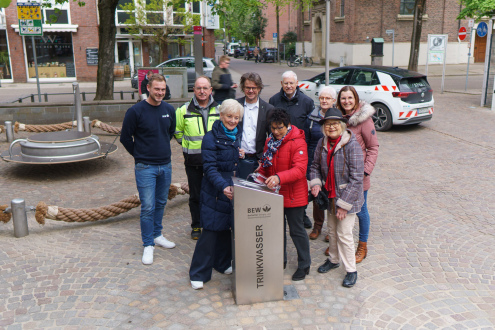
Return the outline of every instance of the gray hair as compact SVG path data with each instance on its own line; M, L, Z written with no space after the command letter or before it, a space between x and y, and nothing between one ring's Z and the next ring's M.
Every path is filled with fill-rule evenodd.
M319 91L319 95L324 94L322 93L327 93L331 95L332 97L332 98L336 100L337 94L334 88L330 86L325 86Z
M341 121L340 122L342 130L342 134L343 133L347 130L347 124L345 122ZM324 127L324 125L321 126L321 131L324 136L329 137L326 133Z
M290 70L289 71L285 71L282 75L282 79L287 78L293 78L297 81L298 81L296 73Z
M222 114L235 114L239 113L240 119L242 119L244 111L244 107L239 102L234 99L228 99L223 101L221 105L219 107L219 113Z

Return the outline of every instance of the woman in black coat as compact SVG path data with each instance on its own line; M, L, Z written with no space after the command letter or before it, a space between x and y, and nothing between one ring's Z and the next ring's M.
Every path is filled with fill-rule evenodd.
M234 99L227 99L219 106L220 118L212 125L212 130L206 133L203 139L201 149L203 161L204 178L202 184L200 197L202 234L197 242L190 268L190 281L193 289L203 289L203 283L211 280L212 268L223 274L232 274L231 262L232 258L231 233L231 228L233 212L231 202L233 195L233 183L231 178L238 169L238 158L243 156L244 151L240 147L241 131L238 124L243 115L244 107Z

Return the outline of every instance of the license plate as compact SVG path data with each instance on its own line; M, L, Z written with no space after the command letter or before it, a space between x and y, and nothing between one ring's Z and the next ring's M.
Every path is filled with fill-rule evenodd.
M419 108L417 109L417 113L418 115L425 114L429 114L429 108Z

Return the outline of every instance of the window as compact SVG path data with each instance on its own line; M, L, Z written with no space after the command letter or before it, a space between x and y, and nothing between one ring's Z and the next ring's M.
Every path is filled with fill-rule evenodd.
M0 79L12 79L10 62L9 49L7 41L7 37L6 30L0 30Z
M329 84L331 84L344 85L348 79L351 69L338 69L334 70L329 71ZM325 77L324 79L323 77L323 83L324 81Z
M70 16L69 11L70 5L68 2L63 4L56 4L54 0L45 0L42 2L43 24L70 24Z
M375 72L368 71L359 69L355 69L355 70L349 83L349 85L365 86L378 85L379 81L377 77Z
M124 25L127 21L131 19L131 15L128 10L125 9L129 8L129 6L133 4L133 0L119 0L118 5L116 9L116 14L117 20L116 24L119 25Z
M158 66L160 67L181 67L182 65L182 59L178 59L176 60L171 60L166 62L161 65Z
M162 0L146 0L146 24L149 25L164 25L164 4Z
M186 61L185 66L188 68L195 68L195 60L191 59L187 60ZM206 68L207 66L206 61L203 60L203 67Z
M345 15L345 10L344 12L345 6L345 0L341 0L340 5L340 17L344 17Z
M415 0L401 0L400 3L400 10L399 14L402 15L414 15Z
M176 25L183 25L183 21L185 17L185 10L186 12L185 2L179 2L181 3L174 4L173 7L173 24Z

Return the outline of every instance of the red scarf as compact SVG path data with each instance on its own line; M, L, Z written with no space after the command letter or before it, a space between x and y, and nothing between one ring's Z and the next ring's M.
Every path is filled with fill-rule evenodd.
M328 198L335 198L336 196L335 181L334 164L333 153L337 145L341 139L341 135L337 139L333 140L329 138L328 137L327 146L328 151L327 158L328 173L325 185L325 189L329 192ZM331 144L333 144L333 147L331 147Z

